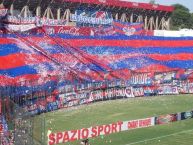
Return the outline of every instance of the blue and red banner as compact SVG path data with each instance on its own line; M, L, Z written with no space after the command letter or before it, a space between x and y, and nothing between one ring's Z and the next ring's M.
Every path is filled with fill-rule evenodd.
M78 84L82 79L88 82L102 82L105 80L111 81L120 80L125 80L125 83L134 87L133 91L135 96L143 96L149 94L178 94L184 91L184 93L192 93L193 91L191 83L189 83L186 90L182 90L186 88L181 86L181 90L176 87L176 85L159 85L153 89L152 85L166 83L170 83L175 79L190 79L193 71L193 38L188 37L182 38L154 37L137 35L128 37L124 35L98 36L76 36L64 34L46 35L47 34L33 35L22 35L4 34L0 39L0 78L1 94L5 95L14 91L19 95L37 91L44 90L51 92L55 90L62 90L68 83ZM4 88L2 87L9 87L14 85L14 88ZM144 86L148 86L150 87L144 90ZM87 100L82 100L82 102L90 102ZM70 104L75 104L78 102L75 101ZM57 105L49 105L53 107ZM44 106L38 105L42 108Z
M49 74L52 76L58 74L62 74L59 66L49 59L50 57L56 60L62 65L67 65L73 68L80 74L91 79L102 80L106 77L106 79L110 79L116 76L119 78L123 78L127 77L127 79L131 78L131 74L130 71L135 71L138 73L148 73L161 72L162 74L156 74L157 81L165 80L166 81L176 77L173 73L179 70L178 77L191 74L191 69L193 69L193 38L174 38L160 37L138 36L127 37L121 36L92 37L86 36L73 36L61 34L62 35L55 35L52 37L45 37L33 36L23 37L31 43L31 46L22 39L18 38L14 35L9 35L0 38L0 81L1 85L5 85L24 80L34 79L38 79ZM143 83L144 81L148 84L152 80L142 74L133 78L134 83ZM48 57L42 54L42 52L33 48L33 42L45 52L50 56ZM68 77L69 81L74 78ZM40 81L40 84L45 83L44 81ZM87 73L83 75L80 73L82 72ZM184 74L186 70L190 71ZM145 79L140 81L139 78ZM106 73L106 71L110 71L110 73ZM101 79L99 75L103 76ZM165 73L170 72L172 73Z

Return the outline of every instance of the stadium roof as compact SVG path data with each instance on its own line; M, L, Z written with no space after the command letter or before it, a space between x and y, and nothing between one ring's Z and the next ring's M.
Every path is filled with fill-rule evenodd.
M13 2L16 7L17 8L22 7L27 4L28 5L31 7L35 8L36 7L39 5L43 6L41 7L46 7L50 5L52 5L57 6L55 5L57 2L58 6L60 6L61 7L65 5L68 6L67 3L70 3L71 5L71 6L76 3L76 4L80 3L81 4L95 5L99 5L113 7L129 8L134 9L151 10L167 12L172 12L174 9L175 8L171 6L157 5L157 4L155 5L147 3L143 3L131 2L124 0L27 0L29 1L23 0L4 0L6 1L0 0L0 4L2 2L9 7Z
M175 9L174 8L173 6L155 5L147 3L143 3L131 2L120 0L56 0L54 1L70 2L76 2L90 4L97 4L111 6L115 6L129 8L136 8L140 9L155 10L162 11L171 12Z

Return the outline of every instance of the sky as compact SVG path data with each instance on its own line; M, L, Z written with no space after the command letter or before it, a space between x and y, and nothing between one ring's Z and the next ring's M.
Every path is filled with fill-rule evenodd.
M177 3L182 4L188 8L189 8L192 13L193 11L193 0L156 0L156 3L164 5L169 5L176 4ZM147 2L147 3L151 0L125 0L123 1L127 1L142 2Z

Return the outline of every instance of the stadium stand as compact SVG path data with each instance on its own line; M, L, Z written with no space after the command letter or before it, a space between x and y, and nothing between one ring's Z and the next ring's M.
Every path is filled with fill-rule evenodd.
M67 5L61 6L61 1L41 2L39 0L24 2L24 0L20 1L16 0L11 2L3 1L0 11L0 77L1 117L1 121L0 125L4 125L3 129L7 132L7 125L11 127L10 122L14 121L16 125L14 130L16 143L22 145L33 140L31 133L32 126L29 118L35 115L63 108L105 100L168 94L193 93L193 37L163 37L153 36L153 29L165 29L169 30L169 17L174 8L172 7L140 3L113 1L108 0L104 1L99 1L95 0L89 1L67 0L63 1ZM4 145L12 142L3 135ZM85 5L91 7L85 11ZM46 11L42 16L40 10ZM98 9L91 11L94 7L98 7ZM63 18L60 13L64 13ZM130 9L129 13L125 12Z

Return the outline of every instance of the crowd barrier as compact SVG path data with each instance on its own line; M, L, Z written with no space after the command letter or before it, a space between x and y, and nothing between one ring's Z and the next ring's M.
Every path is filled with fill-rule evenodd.
M132 120L128 121L120 121L109 124L96 126L93 126L89 128L84 128L76 130L63 131L59 132L53 133L48 134L48 144L51 145L62 143L70 142L78 140L86 139L90 138L94 138L103 135L108 135L113 133L117 133L134 129L144 128L153 126L158 125L168 124L169 123L179 121L193 118L193 110L189 111L170 114L157 116L155 117L151 117L143 119Z

